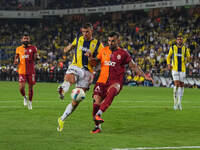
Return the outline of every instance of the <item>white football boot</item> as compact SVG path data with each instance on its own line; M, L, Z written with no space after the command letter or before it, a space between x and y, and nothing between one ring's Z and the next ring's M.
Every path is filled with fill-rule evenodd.
M28 109L31 110L32 110L32 101L29 101L28 105Z
M24 96L24 106L27 106L27 96Z

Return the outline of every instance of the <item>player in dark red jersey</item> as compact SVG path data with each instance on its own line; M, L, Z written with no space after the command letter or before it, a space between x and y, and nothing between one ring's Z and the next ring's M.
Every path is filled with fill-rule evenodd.
M91 133L97 133L101 132L100 124L104 122L104 121L101 117L102 115L108 108L111 104L115 96L118 95L121 90L123 86L124 75L125 71L125 65L128 64L133 73L134 72L148 79L145 75L143 71L136 65L127 51L122 49L118 46L119 42L119 34L115 32L111 32L108 37L108 44L110 45L101 49L97 56L97 58L101 63L101 70L100 75L94 88L93 99L94 97L93 110L93 117L95 124L96 125L94 129ZM91 56L90 59L94 60Z
M16 48L16 53L14 61L14 64L18 64L19 82L19 86L21 95L24 97L24 106L27 106L28 104L28 109L31 110L32 108L33 89L33 85L37 82L35 82L35 73L34 64L37 57L37 48L34 46L30 44L30 37L26 32L21 39L22 45ZM25 83L27 82L29 86L29 101L28 103L27 98L25 94Z

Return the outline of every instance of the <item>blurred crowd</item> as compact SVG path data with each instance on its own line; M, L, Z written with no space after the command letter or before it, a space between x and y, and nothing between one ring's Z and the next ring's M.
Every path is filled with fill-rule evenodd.
M0 0L0 10L36 10L40 9L40 0Z
M76 8L91 7L95 7L112 5L129 4L135 3L150 2L147 0L114 0L116 1L110 0L72 0L74 1L68 0L59 0L61 1L55 0L1 0L0 3L0 10L30 10L49 9L67 9ZM160 1L165 1L163 0L151 0L151 2Z
M72 3L70 0L60 1L58 4L57 0L49 0L48 4L48 8L53 9L67 9L74 8L91 7L96 7L112 5L129 4L137 3L148 2L150 1L146 0L114 0L116 1L110 0L74 0ZM151 2L158 1L164 1L162 0L151 0Z
M96 14L78 15L58 17L50 17L39 20L0 20L0 50L1 48L0 54L1 68L7 66L11 67L16 46L20 44L20 38L23 32L27 31L31 33L32 44L38 46L38 52L40 56L40 60L38 60L36 68L38 69L51 70L51 68L62 68L64 65L65 69L70 64L73 52L67 55L63 54L63 47L69 44L79 34L81 34L80 29L83 22L92 22L94 29L94 36L101 41L105 46L107 43L107 38L108 32L113 30L120 33L121 47L128 50L134 60L145 72L150 74L150 76L161 75L166 77L170 76L170 72L167 70L166 59L170 46L175 43L175 38L177 34L182 34L184 38L184 44L188 46L191 52L192 62L187 64L187 75L199 77L200 73L200 9L200 6L190 7L167 8L147 10L143 10L124 12L120 12L101 14ZM134 74L128 69L125 79L126 83L131 83L134 79Z

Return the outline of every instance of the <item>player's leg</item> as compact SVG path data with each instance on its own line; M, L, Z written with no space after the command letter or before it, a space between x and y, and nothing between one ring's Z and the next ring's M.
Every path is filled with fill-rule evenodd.
M86 92L88 88L90 83L89 84L90 77L92 74L88 71L83 70L80 68L76 68L77 76L76 74L77 82L76 87L82 88L84 91L85 92ZM61 117L61 121L62 120L64 121L77 107L81 101L71 100L73 101L69 104L67 106L65 110L65 111ZM74 76L73 82L75 82L75 78ZM72 79L68 79L71 81L72 81Z
M182 104L181 104L184 91L184 85L185 75L186 77L185 72L180 72L180 79L179 83L178 96L178 106L179 110L182 110Z
M172 75L174 83L173 93L174 103L174 110L177 110L178 108L177 104L178 100L177 101L178 97L178 92L179 80L179 76L178 72L174 71L172 71Z
M26 77L28 84L29 92L29 96L28 109L31 110L32 110L32 106L33 92L33 87L36 82L35 79L35 74L29 74L31 75L27 75Z
M184 82L180 82L180 85L179 90L180 88L179 93L178 102L178 106L179 110L182 110L182 104L181 104L184 91Z
M102 101L103 100L101 96L99 95L94 95L93 98L94 98L93 105L93 114L92 112L94 123L95 123L95 127L94 128L91 132L92 133L100 133L101 131L101 125L97 120L96 122L95 116L99 109Z
M64 78L64 82L60 85L59 84L58 90L59 96L60 94L60 99L62 99L63 101L65 93L68 92L70 86L76 82L76 79L74 73L67 73Z
M76 73L77 71L77 82L76 87L82 88L84 91L85 93L89 87L90 83L90 79L92 75L89 71L82 70L81 68L77 68ZM58 120L59 125L57 129L59 130L57 131L62 131L63 129L65 119L71 115L74 110L75 112L75 110L81 101L72 100L72 102L68 104L63 114Z
M57 129L60 133L63 129L65 120L68 118L77 107L79 105L80 101L79 102L72 100L72 102L67 105L65 110L61 117L58 118L58 127Z
M98 123L103 123L104 121L101 117L102 114L104 114L102 113L106 111L111 104L114 98L119 92L121 88L121 85L119 83L115 83L111 85L110 85L107 91L106 96L102 103L101 102L100 108L96 114L95 119Z
M31 110L32 110L32 105L33 91L33 84L29 84L29 96L28 109Z
M19 74L19 89L21 94L24 98L24 106L27 106L27 98L25 94L25 86L26 80L25 75L23 75Z
M174 100L174 110L177 110L178 108L178 94L179 82L180 81L176 80L174 82L173 94Z

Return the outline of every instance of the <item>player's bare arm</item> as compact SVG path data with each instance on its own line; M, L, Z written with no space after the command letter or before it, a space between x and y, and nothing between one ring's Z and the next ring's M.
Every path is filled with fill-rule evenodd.
M94 58L91 53L92 52L88 51L85 53L85 56L89 57L88 58L88 60L92 66L97 66L95 65L101 61L97 58Z
M18 60L19 58L19 54L16 54L14 60L14 65L16 65L20 62Z
M129 67L131 68L132 72L135 72L139 75L145 77L145 74L144 73L136 63L132 60L129 62Z
M168 64L168 70L171 70L172 68L171 64Z
M139 76L143 76L146 80L151 80L153 79L145 75L141 68L132 60L129 62L129 67L131 68L132 72L136 72Z
M75 47L71 44L67 45L69 46L64 47L64 52L67 53Z

